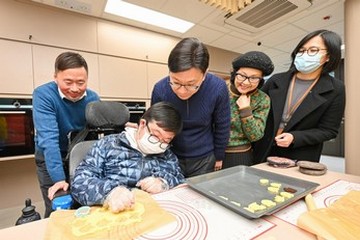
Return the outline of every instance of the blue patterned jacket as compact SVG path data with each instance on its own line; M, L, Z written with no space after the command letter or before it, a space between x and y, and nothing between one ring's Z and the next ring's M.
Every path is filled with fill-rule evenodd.
M75 171L74 178L71 184L71 191L74 199L82 205L96 205L103 204L106 197L112 189L118 186L124 186L130 189L136 187L137 182L142 179L149 176L160 177L168 182L170 189L185 181L184 177L179 166L177 156L169 149L163 154L149 155L143 156L141 152L131 147L129 142L126 137L124 132L121 133L105 136L104 138L96 142L85 158L80 164Z

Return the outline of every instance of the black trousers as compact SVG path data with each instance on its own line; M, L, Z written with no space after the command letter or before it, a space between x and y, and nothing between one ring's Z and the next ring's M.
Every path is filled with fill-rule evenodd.
M252 152L252 149L249 150L245 152L231 153L227 153L225 154L225 158L223 162L222 169L224 169L240 165L250 166L255 164Z
M179 163L184 175L186 178L195 176L207 173L214 171L214 170L216 159L214 154L212 154L208 156L203 158L193 159L179 159Z
M50 199L48 197L48 190L54 183L51 178L47 170L45 160L43 154L37 151L35 153L35 160L37 168L37 174L40 187L45 206L45 209L44 218L48 218L53 210L52 209L52 203ZM63 160L63 166L66 177L66 181L68 182L69 181L69 177L68 164L66 164Z

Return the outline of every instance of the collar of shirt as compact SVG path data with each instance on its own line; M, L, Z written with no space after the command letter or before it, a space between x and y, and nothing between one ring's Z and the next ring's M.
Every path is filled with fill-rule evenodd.
M59 94L62 99L66 99L70 101L75 102L79 101L84 98L87 94L86 91L84 93L80 98L75 101L72 100L67 98L62 92L59 87L58 90Z

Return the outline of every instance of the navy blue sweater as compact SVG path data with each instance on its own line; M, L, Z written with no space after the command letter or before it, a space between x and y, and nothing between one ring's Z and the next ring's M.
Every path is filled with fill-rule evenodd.
M169 83L169 77L167 76L155 84L152 94L151 105L161 101L165 101L173 103L181 114L183 122L183 129L181 133L176 136L172 143L172 151L181 159L202 158L214 153L217 160L224 160L225 149L228 142L230 129L230 114L229 95L225 81L213 75L208 73L199 90L188 100L181 100L173 91Z

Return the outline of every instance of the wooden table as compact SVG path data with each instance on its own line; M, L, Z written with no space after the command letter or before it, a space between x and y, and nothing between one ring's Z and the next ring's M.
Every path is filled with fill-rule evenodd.
M275 168L271 167L266 164L260 164L252 167L259 169L268 171L314 182L321 184L316 190L318 190L327 186L340 179L356 183L360 183L360 176L346 174L329 171L324 176L315 176L305 175L299 172L297 167L287 169ZM290 238L287 234L291 233L291 239L317 239L314 235L301 229L278 218L273 216L265 216L264 219L277 225L259 236L255 239L263 240L286 239ZM47 227L48 219L44 219L38 221L3 229L0 230L0 239L43 239ZM207 239L213 239L209 235ZM222 231L220 227L218 231Z

